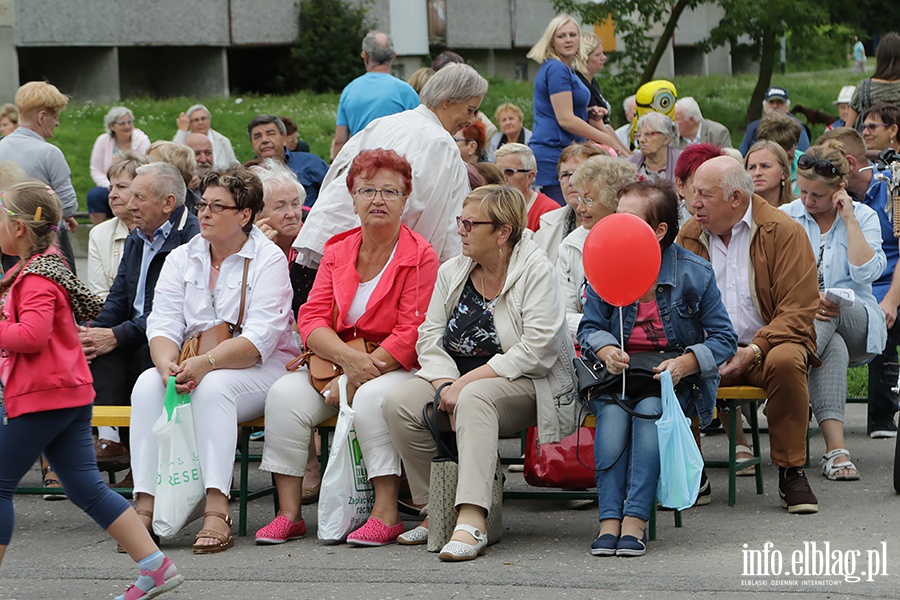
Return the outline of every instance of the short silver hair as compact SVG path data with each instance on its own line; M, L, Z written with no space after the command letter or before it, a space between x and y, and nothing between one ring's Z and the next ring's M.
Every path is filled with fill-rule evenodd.
M154 162L138 167L135 172L135 176L146 175L151 177L150 189L158 198L162 198L170 194L174 195L176 199L176 209L184 204L187 189L182 175L176 167L169 163L161 162Z
M736 160L734 166L729 166L722 174L719 185L724 194L724 199L727 201L735 191L739 191L744 196L748 199L751 199L754 193L754 186L752 177Z
M362 45L362 50L369 58L371 62L379 65L392 63L395 53L394 45L392 38L389 34L378 31L370 31L363 40ZM386 39L386 44L381 43L380 35Z
M700 107L696 100L692 97L683 97L685 98L678 99L675 106L676 110L681 110L683 117L699 122L703 119Z
M115 106L110 108L104 118L104 123L108 133L112 134L112 125L118 120L127 115L133 117L132 111L126 107L122 106Z
M678 132L675 124L670 117L658 112L653 111L645 114L638 119L637 129L640 131L646 126L649 130L658 132L668 136L671 143L677 140Z
M193 113L199 110L203 110L211 121L211 114L209 110L205 106L201 104L196 104L189 107L186 112L186 115L189 119Z
M444 100L450 103L459 103L474 97L482 98L488 91L488 82L470 65L454 63L445 66L431 77L420 93L420 98L423 104L430 108L438 107Z
M516 155L522 168L532 171L536 171L537 167L535 156L531 148L523 144L515 143L508 143L497 149L494 154L495 160L504 156L511 155Z
M284 186L289 186L295 188L300 198L301 202L305 202L307 195L305 190L294 172L285 166L282 161L277 161L271 158L267 158L258 165L250 167L251 172L258 176L262 183L263 187L263 198L265 203L265 198L272 193L274 189Z

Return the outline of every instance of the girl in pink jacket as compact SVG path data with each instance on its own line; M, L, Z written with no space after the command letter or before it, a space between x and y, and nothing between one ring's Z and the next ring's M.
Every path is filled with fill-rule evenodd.
M71 273L54 243L63 211L60 202L47 185L33 180L11 186L0 194L0 247L3 253L20 257L20 262L0 283L0 457L0 565L12 535L14 520L12 497L19 482L43 451L55 468L68 497L111 535L140 566L140 577L116 600L134 600L154 597L179 585L183 579L172 562L159 549L129 502L106 487L96 466L90 428L94 393L91 376L77 333L75 320L89 320L99 313L103 304Z

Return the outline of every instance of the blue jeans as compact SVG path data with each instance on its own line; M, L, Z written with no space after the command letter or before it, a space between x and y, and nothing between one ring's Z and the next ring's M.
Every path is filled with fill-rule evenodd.
M98 470L91 435L92 405L87 406L30 413L9 419L7 425L0 425L0 526L0 545L8 545L12 535L14 518L13 495L19 482L43 452L54 469L69 499L105 529L130 507L129 502L106 486Z
M100 186L89 189L87 196L87 205L89 213L101 213L106 214L108 218L112 218L113 214L108 202L109 189L105 187L98 187Z
M590 400L589 407L596 418L595 458L600 520L609 519L621 520L625 515L649 521L660 471L659 446L655 420L633 417L613 401ZM640 414L657 415L661 414L661 399L657 397L646 397L632 408Z

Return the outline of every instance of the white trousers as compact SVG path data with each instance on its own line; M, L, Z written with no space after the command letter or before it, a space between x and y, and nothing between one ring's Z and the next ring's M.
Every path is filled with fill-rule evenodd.
M304 368L283 376L271 387L266 403L265 443L260 470L298 477L305 475L311 432L313 427L338 414L338 409L326 405L324 399L310 384L307 370ZM356 412L354 427L365 462L369 478L401 474L401 463L382 413L382 400L387 392L398 385L415 377L412 373L399 369L382 375L365 383L356 392L351 406Z
M241 369L224 369L211 371L203 378L191 394L191 400L203 482L206 489L217 489L227 496L230 492L233 474L238 423L263 416L265 401L269 388L285 372L283 363L278 360L270 360L263 364ZM165 391L160 374L154 367L141 374L132 392L131 433L131 459L135 493L155 494L159 448L151 430L163 410Z

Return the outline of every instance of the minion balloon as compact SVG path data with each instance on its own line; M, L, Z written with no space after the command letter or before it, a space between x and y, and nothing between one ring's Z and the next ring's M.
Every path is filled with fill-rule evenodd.
M677 98L677 92L674 84L666 80L654 80L643 85L637 90L635 98L636 112L629 133L630 150L635 150L635 135L639 118L650 112L659 112L674 120L675 102Z

